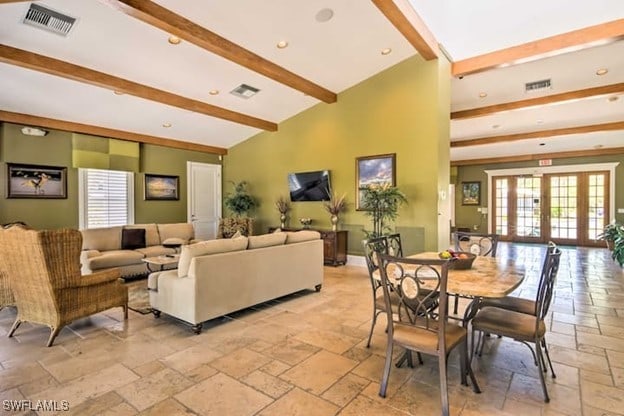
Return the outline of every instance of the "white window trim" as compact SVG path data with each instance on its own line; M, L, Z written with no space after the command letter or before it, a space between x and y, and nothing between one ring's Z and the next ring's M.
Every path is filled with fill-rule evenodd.
M87 229L86 207L87 205L88 193L86 187L86 177L88 169L83 168L79 168L78 171L79 198L78 196L79 208L79 229ZM128 224L134 224L134 174L131 172L126 172L127 176L127 191L128 213L127 211L128 219Z
M488 177L488 193L487 198L488 204L488 208L492 206L492 194L491 190L493 185L493 177L502 176L533 175L539 176L544 174L561 173L576 173L583 172L606 171L610 171L609 184L609 191L610 199L609 203L610 221L615 221L615 170L620 162L608 162L610 163L587 164L552 166L539 167L517 168L490 170L484 170ZM492 227L491 220L492 210L488 209L488 215L487 219L488 227L488 232L492 233Z

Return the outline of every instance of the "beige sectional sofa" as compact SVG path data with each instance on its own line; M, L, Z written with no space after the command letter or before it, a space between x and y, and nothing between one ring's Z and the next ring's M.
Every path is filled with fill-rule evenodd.
M297 232L284 232L255 236L206 241L182 247L178 269L149 274L148 287L150 294L150 303L157 317L162 312L192 324L196 333L201 332L202 322L301 290L314 288L319 292L323 281L323 243L317 231L301 231Z
M189 223L173 223L171 224L141 224L81 230L83 241L81 257L82 273L86 274L114 268L119 268L121 272L121 277L129 277L148 273L147 265L143 260L144 258L176 253L176 249L162 245L167 243L178 244L186 244L195 242L193 225ZM129 236L134 232L125 230L137 230L144 230L144 245L141 249L135 244L128 246ZM126 247L136 247L138 248L124 248L122 241L126 243Z

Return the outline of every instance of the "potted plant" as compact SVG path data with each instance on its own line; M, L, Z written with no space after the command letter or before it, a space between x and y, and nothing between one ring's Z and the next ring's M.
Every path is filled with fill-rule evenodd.
M339 197L332 191L329 201L324 202L324 207L327 212L331 215L330 219L332 226L332 230L335 231L337 230L337 224L339 220L339 214L346 209L346 193Z
M624 227L620 226L616 228L616 234L613 241L613 245L612 256L613 260L617 261L620 266L624 266Z
M607 246L610 250L614 250L614 242L620 234L620 230L622 229L622 225L614 221L604 227L603 232L597 236L597 240L604 240Z
M277 200L275 202L275 206L279 212L280 214L280 227L283 229L286 225L287 213L290 209L290 206L288 202L283 196L279 196Z
M243 217L259 205L256 199L247 192L247 181L242 181L237 183L233 182L234 187L234 191L227 194L224 201L225 206L237 217Z
M366 210L365 214L372 218L373 226L373 231L363 230L368 239L381 236L385 233L391 231L388 223L395 220L398 215L398 210L401 205L408 202L406 196L396 187L386 184L379 185L375 184L367 187L362 190L361 203L362 208Z

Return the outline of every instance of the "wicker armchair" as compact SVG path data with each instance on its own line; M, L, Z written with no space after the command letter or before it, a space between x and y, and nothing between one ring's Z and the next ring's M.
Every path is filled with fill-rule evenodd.
M18 311L16 319L8 334L10 338L22 322L27 321L48 326L52 330L46 346L51 346L55 338L63 327L75 320L120 305L124 312L124 319L127 319L128 292L119 279L119 271L115 269L104 272L81 276L80 269L80 254L83 237L79 231L69 229L38 231L16 226L0 230L0 255L4 267L8 275Z
M245 217L246 218L221 218L219 222L217 234L217 238L231 238L239 230L243 236L248 236L253 235L253 219Z
M2 265L0 263L0 310L7 306L12 306L14 303L14 297L11 289L9 283L8 275L3 269Z

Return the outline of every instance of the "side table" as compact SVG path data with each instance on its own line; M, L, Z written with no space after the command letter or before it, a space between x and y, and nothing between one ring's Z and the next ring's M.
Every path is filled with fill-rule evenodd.
M179 260L179 254L173 254L171 255L164 255L145 258L141 260L146 263L147 267L150 272L161 271L165 269L165 266L174 265L177 267L177 264Z

